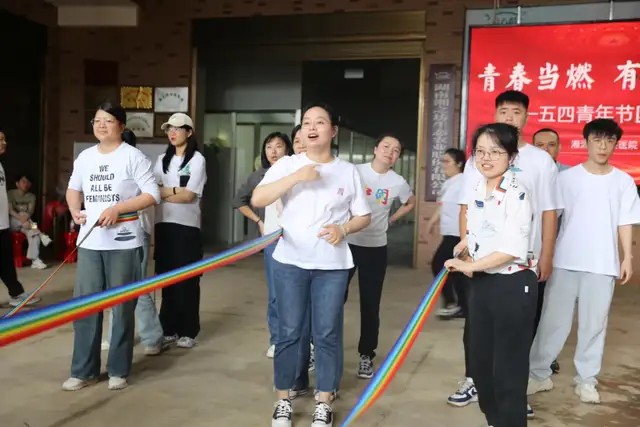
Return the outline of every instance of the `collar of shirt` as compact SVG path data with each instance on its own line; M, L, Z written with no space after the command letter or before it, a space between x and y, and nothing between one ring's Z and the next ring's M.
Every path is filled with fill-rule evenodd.
M476 191L476 204L480 203L483 204L485 200L490 199L496 200L497 204L500 205L504 199L507 189L511 186L515 179L515 174L512 170L508 170L508 171L504 173L492 191L490 197L487 197L486 190L486 185L487 181L486 178L481 180Z

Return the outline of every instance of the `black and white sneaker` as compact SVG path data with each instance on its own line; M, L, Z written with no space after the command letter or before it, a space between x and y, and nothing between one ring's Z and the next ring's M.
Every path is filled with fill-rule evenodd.
M360 359L358 371L357 376L362 379L371 379L374 374L374 368L372 360L369 356L364 355L360 355Z
M292 407L290 399L282 399L276 402L272 418L272 427L292 427Z
M313 414L311 427L332 427L333 423L333 415L331 407L327 404L323 402L318 402L316 406L315 410Z

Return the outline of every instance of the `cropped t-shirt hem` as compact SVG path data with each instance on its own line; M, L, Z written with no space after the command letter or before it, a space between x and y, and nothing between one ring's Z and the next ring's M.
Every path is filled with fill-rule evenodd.
M352 262L350 266L339 265L337 264L319 265L315 264L312 262L306 262L296 261L292 262L288 260L282 260L277 257L274 252L273 259L282 264L292 265L299 268L306 270L321 270L325 271L340 270L349 270L355 266Z

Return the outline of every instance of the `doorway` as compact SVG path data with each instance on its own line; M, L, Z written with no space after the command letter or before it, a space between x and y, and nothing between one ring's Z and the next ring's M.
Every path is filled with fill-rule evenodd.
M225 247L258 237L253 227L249 226L248 219L232 207L232 202L237 191L254 171L260 167L260 153L264 139L273 132L281 132L289 135L299 118L300 110L291 111L239 111L231 112L219 111L204 114L205 155L207 162L208 188L203 199L203 210L211 214L208 218L216 218L215 222L202 225L206 246Z

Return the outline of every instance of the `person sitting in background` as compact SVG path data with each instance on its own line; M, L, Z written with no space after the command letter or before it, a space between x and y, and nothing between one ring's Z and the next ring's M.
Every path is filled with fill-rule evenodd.
M48 266L39 259L39 247L41 243L46 247L51 243L51 239L48 235L41 233L36 224L31 219L35 211L36 199L35 194L29 192L31 185L30 180L23 174L16 176L15 183L16 189L8 191L9 209L11 230L14 232L20 232L26 235L28 243L27 258L32 261L31 267L37 269L44 269Z

